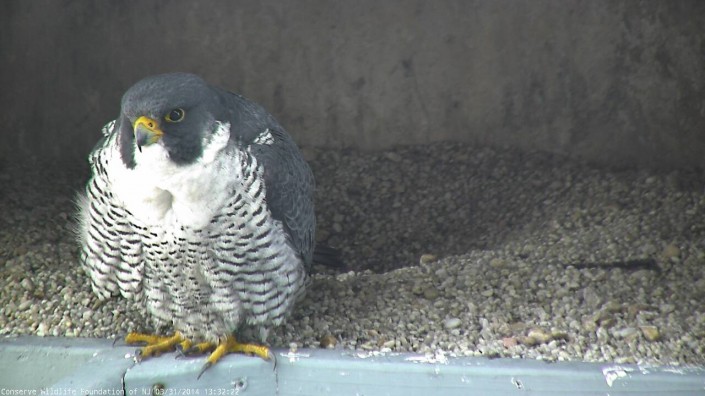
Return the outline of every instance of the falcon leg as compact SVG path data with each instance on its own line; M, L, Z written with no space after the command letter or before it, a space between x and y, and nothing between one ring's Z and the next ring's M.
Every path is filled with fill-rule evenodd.
M262 345L241 343L237 341L234 336L226 336L225 340L220 342L206 360L206 362L198 376L199 379L202 374L224 356L229 353L241 353L258 356L268 361L273 356L268 348Z
M147 345L137 350L135 354L135 357L138 361L145 357L155 356L165 352L173 351L177 345L187 343L191 344L183 337L181 333L177 331L174 335L169 337L137 333L130 333L126 336L125 341L128 344L146 343Z

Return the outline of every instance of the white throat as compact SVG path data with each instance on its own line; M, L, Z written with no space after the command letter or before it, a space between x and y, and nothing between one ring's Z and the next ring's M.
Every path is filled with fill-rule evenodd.
M209 223L211 218L229 195L228 177L224 175L231 172L232 162L227 160L225 154L230 136L230 123L218 123L215 133L203 139L203 154L194 163L186 165L178 165L169 159L168 153L161 141L142 148L141 152L135 148L135 168L127 169L121 161L112 161L117 169L112 169L107 173L114 175L114 194L124 202L127 209L138 219L148 226L171 225L178 224L200 229Z

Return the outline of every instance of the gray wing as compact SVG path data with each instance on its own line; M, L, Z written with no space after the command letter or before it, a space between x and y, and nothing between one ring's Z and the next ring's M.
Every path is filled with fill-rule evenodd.
M77 232L81 247L80 257L83 267L90 278L93 290L102 300L119 293L128 298L138 297L141 293L143 269L142 246L139 227L135 225L131 215L112 194L109 170L116 165L110 161L119 161L117 142L117 129L112 121L103 130L104 136L89 155L91 174L84 193L80 193L78 199L78 219Z
M315 238L314 189L314 178L310 168L301 155L297 147L288 134L279 125L273 125L261 132L271 134L271 140L257 144L257 138L251 147L251 151L263 168L265 183L267 204L274 218L282 222L289 235L291 243L301 255L307 268L311 265Z

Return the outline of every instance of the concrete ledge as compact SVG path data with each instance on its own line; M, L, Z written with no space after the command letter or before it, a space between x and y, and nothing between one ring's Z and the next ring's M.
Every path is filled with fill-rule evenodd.
M4 395L150 395L161 392L165 395L198 395L205 396L228 395L371 395L380 394L395 395L432 394L455 395L508 395L523 391L541 395L575 394L646 395L684 395L705 394L705 367L648 367L644 366L570 362L552 363L524 360L468 358L450 358L443 355L425 356L414 354L320 350L275 350L277 363L234 355L228 356L197 379L204 359L200 357L177 359L173 353L135 364L133 360L134 347L115 346L108 340L19 337L0 340L0 389Z

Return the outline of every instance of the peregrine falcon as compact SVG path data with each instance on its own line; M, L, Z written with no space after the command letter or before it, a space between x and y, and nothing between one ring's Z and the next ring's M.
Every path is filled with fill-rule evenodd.
M260 106L241 96L210 85L198 76L182 72L146 77L130 88L122 98L120 116L103 128L104 136L89 156L91 175L84 193L79 195L78 236L81 247L80 260L90 279L93 292L102 300L119 295L144 305L156 329L173 328L173 335L165 336L131 333L125 338L128 343L148 343L137 352L144 357L170 350L210 352L203 371L228 352L243 352L268 358L271 354L265 346L239 343L234 336L243 326L255 328L264 343L270 329L282 323L303 288L313 255L315 223L313 198L314 182L312 173L292 139L278 122Z

